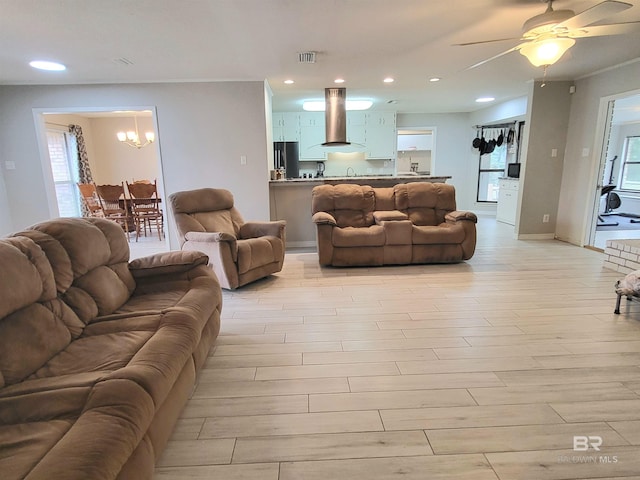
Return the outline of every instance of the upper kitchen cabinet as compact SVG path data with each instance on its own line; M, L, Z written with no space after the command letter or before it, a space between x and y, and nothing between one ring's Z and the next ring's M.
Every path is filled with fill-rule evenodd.
M285 112L281 113L273 113L272 117L273 127L273 141L299 141L300 137L299 114L295 112Z
M324 130L325 120L325 112L303 112L299 114L299 122L301 127L322 127Z
M373 126L377 125L382 126L391 126L395 131L396 123L396 116L395 112L370 112L365 114L366 122L367 126Z
M370 112L365 115L365 144L367 148L367 157L374 159L394 159L396 155L397 134L396 133L396 116L395 112Z

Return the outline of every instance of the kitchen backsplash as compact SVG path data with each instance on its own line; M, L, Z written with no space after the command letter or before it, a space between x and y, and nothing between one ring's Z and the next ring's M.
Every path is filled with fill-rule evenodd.
M369 160L365 159L364 153L357 152L355 153L328 153L328 160L324 161L325 167L324 176L347 176L347 171L349 168L349 175L391 175L395 174L395 161L378 159ZM300 169L300 176L306 174L315 176L317 169L317 162L313 162L301 161L299 165Z

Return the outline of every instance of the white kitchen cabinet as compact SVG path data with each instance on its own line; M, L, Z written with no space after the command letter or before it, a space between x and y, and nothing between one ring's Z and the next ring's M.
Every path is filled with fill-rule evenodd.
M363 111L347 111L347 126L364 126L366 123L366 113Z
M299 118L299 114L295 112L283 112L281 113L275 113L272 115L273 135L273 141L299 141L300 135Z
M324 125L320 126L301 126L300 129L299 154L299 161L314 160L326 160L327 156L327 151L321 144L325 142L325 132Z
M376 125L383 126L392 126L395 130L396 122L396 116L395 112L382 111L378 112L370 112L366 114L366 124L372 126Z
M324 128L325 120L325 112L303 112L299 114L299 121L300 127L320 127Z
M519 189L519 179L499 179L499 190L496 216L496 220L505 223L512 225L515 225L517 209Z
M394 159L396 155L397 136L396 129L396 112L375 112L349 111L347 115L347 142L366 145L365 154L367 159ZM325 140L325 112L284 112L273 114L273 141L299 141L300 161L306 161L327 160L327 150L320 146Z
M398 135L397 139L398 151L427 151L433 149L433 136L430 134L404 134L402 135Z

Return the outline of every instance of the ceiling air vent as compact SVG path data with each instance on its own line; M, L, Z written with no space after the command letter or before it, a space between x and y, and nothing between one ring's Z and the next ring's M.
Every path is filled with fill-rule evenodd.
M298 55L298 61L299 63L308 64L312 64L316 62L316 52L312 51L308 51L310 52L299 52Z

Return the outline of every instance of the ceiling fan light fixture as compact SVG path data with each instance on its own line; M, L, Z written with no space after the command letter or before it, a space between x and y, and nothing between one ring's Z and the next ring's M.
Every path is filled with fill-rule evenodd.
M551 65L558 61L564 54L568 50L575 44L575 40L571 38L551 38L543 40L535 41L526 44L521 47L519 51L523 55L529 60L531 64L537 67Z

